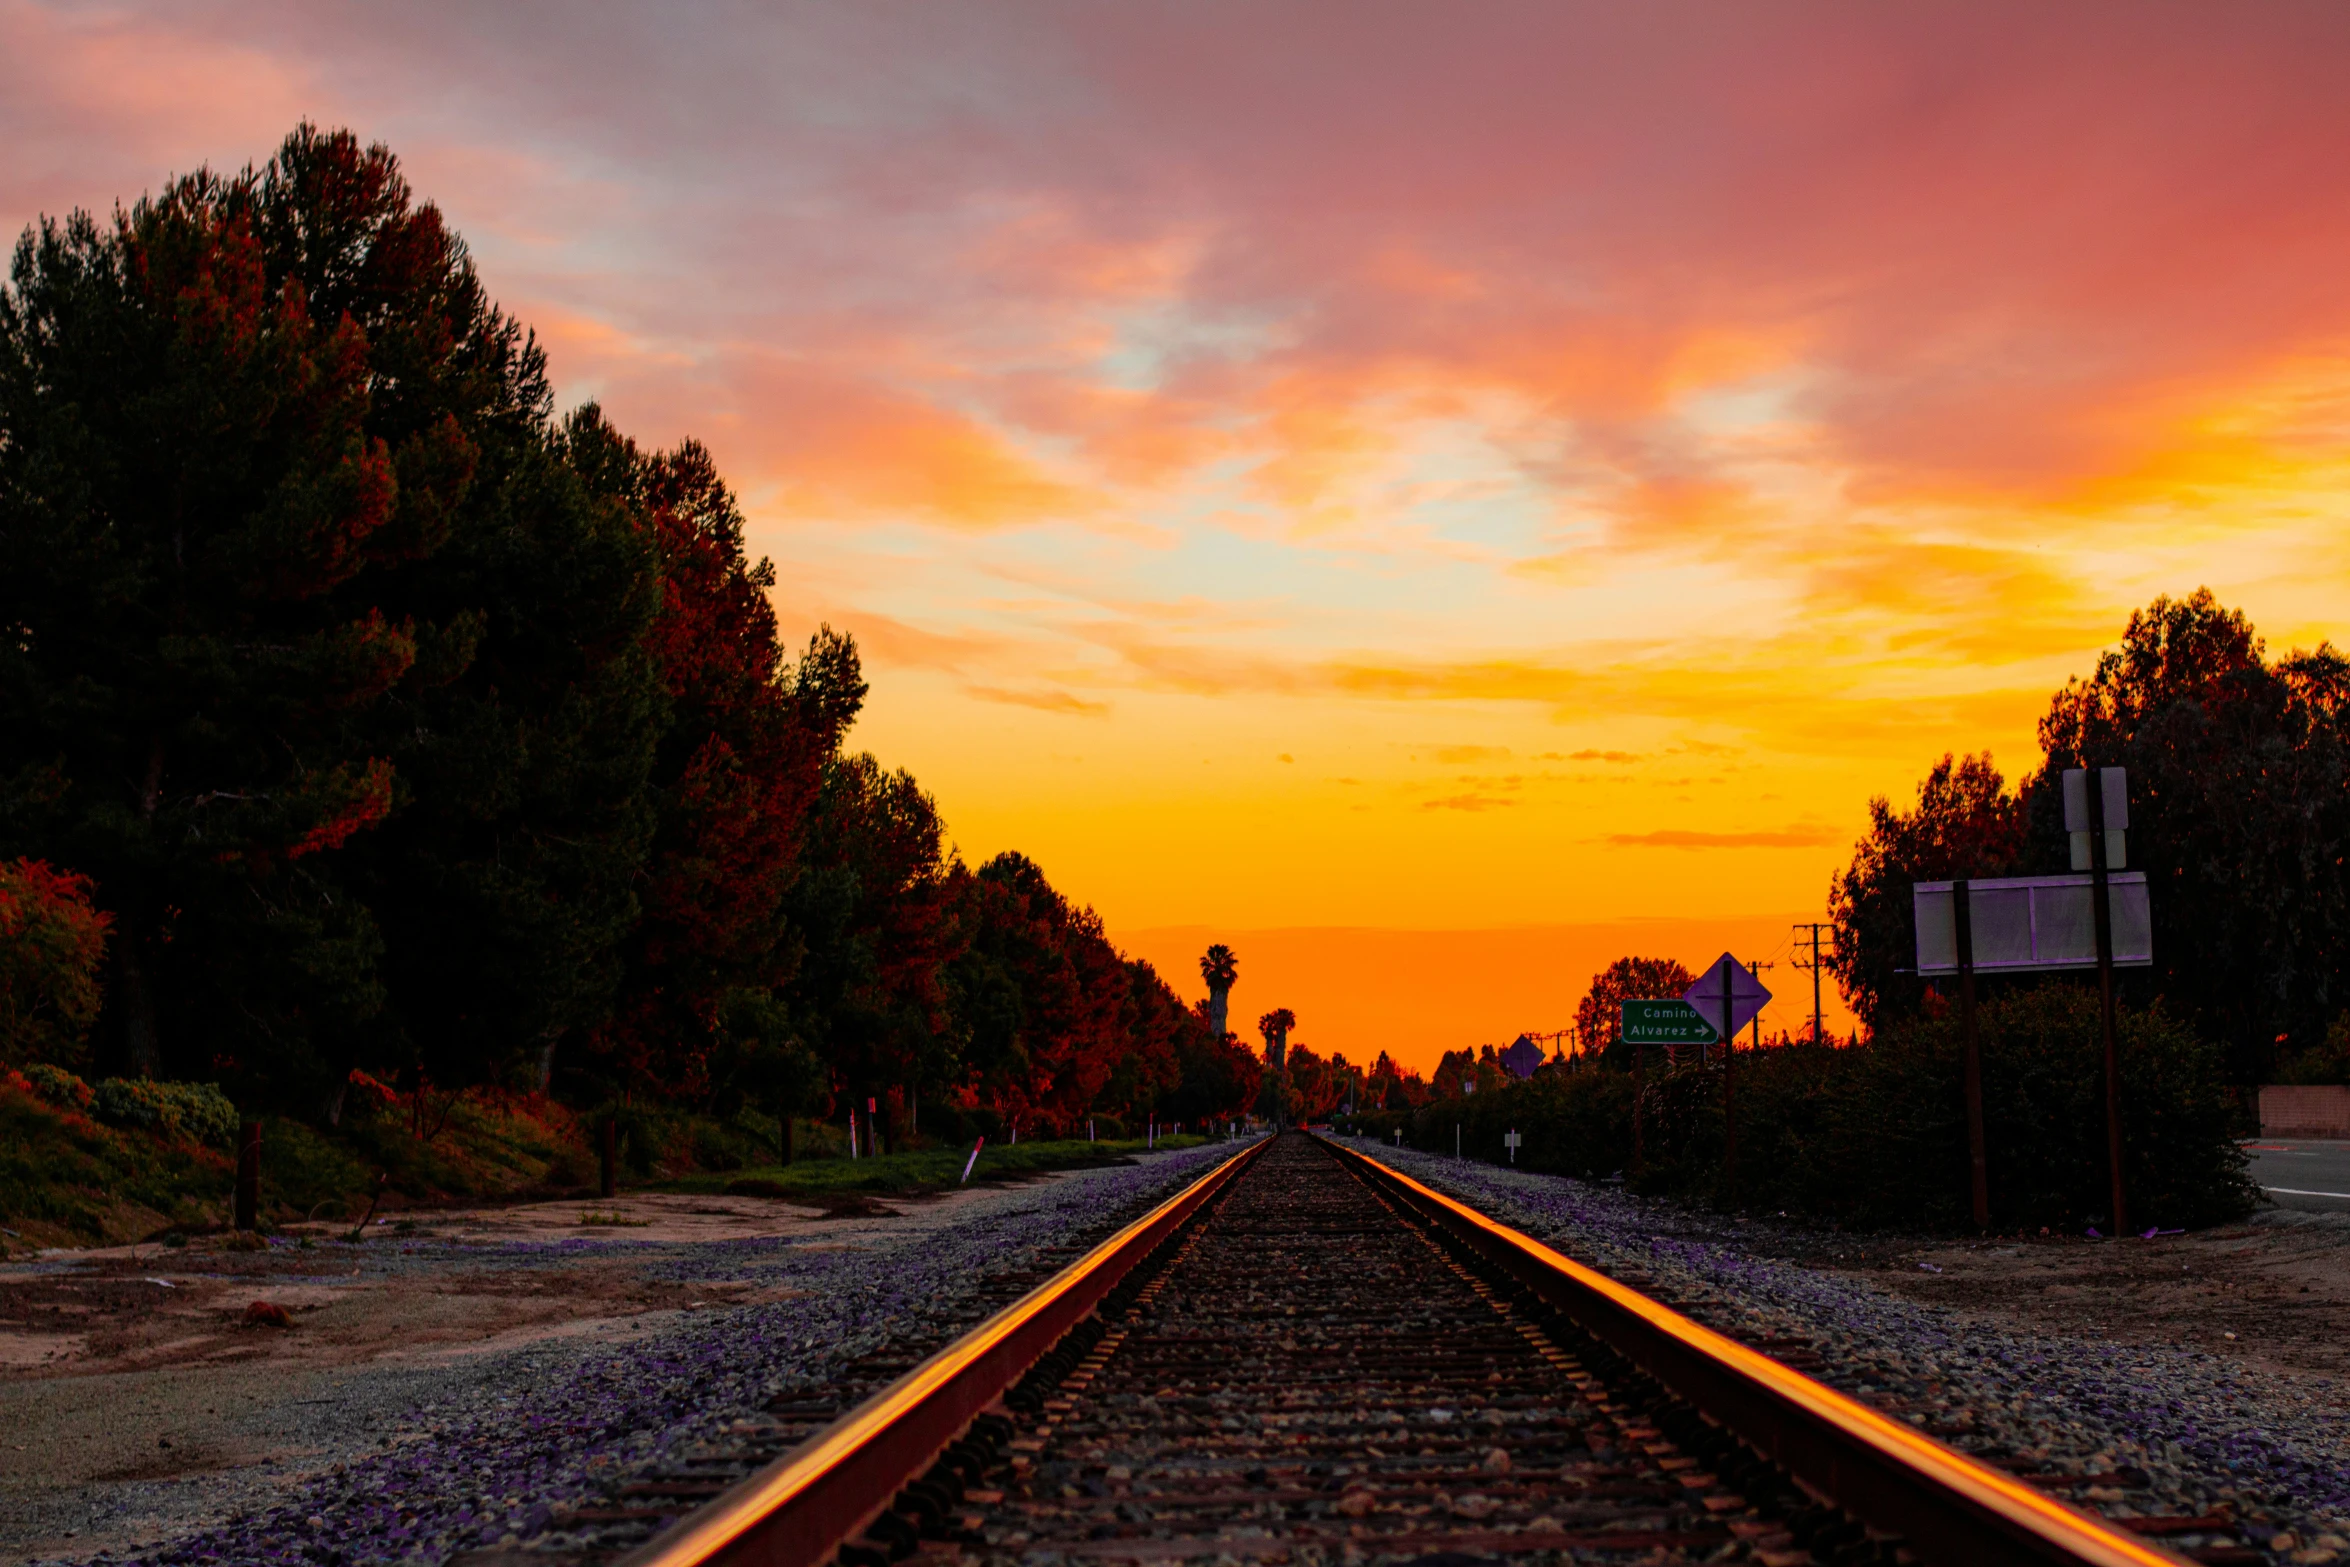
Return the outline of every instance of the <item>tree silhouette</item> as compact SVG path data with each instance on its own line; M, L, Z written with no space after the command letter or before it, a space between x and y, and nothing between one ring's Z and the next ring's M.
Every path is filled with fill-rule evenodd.
M2151 883L2155 968L2131 977L2132 987L2151 986L2229 1048L2238 1081L2260 1081L2278 1050L2318 1045L2350 997L2350 703L2350 661L2328 644L2270 660L2248 619L2203 589L2181 599L2159 598L2131 616L2119 647L2102 655L2093 678L2068 682L2038 726L2047 763L2018 790L2031 837L2030 870L2066 868L2059 771L2073 766L2124 766L2130 793L2129 864Z
M1277 1126L1288 1125L1291 1096L1286 1059L1289 1033L1296 1023L1295 1015L1288 1008L1277 1008L1262 1015L1257 1023L1265 1042L1265 1066L1260 1111Z
M1829 913L1836 926L1835 947L1824 958L1858 1017L1873 1030L1883 1015L1914 1011L1923 992L1923 981L1895 971L1914 966L1912 884L1917 880L2003 876L2017 870L2025 847L2025 818L2018 798L2005 791L2004 780L1987 753L1955 759L1947 753L1919 786L1917 804L1911 812L1897 812L1883 796L1870 801L1871 829L1856 849L1853 862L1832 884Z
M1595 976L1576 1013L1577 1035L1585 1051L1611 1052L1621 1041L1621 1007L1626 1000L1677 999L1695 982L1695 976L1675 959L1630 956L1619 959Z
M1288 1033L1296 1026L1296 1016L1287 1008L1278 1008L1262 1015L1258 1021L1258 1028L1265 1038L1267 1063L1278 1070L1286 1055Z
M1200 961L1200 972L1208 988L1206 1019L1210 1032L1220 1038L1229 1033L1228 1020L1228 995L1237 978L1237 957L1230 947L1218 942L1210 946Z

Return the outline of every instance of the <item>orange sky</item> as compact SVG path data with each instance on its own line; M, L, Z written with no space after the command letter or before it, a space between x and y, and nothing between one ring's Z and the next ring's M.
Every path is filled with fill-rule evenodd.
M1612 942L1653 941L1694 963L1817 913L1876 792L1902 796L1943 750L1990 748L2013 774L2033 763L2033 719L2150 596L2209 585L2283 647L2343 637L2350 353L2350 10L2312 2L2224 12L2180 5L1075 4L558 7L0 4L0 50L23 64L0 106L0 221L128 198L176 170L259 158L304 115L389 141L472 244L493 293L541 335L563 403L595 398L646 441L702 436L742 491L787 624L854 630L875 688L858 740L933 789L967 858L1018 847L1192 991L1185 944L1213 930L1254 952L1241 995L1407 1061L1561 1022Z
M1790 966L1797 938L1788 921L1773 918L1704 916L1478 929L1404 930L1355 927L1236 930L1206 926L1151 927L1118 933L1124 944L1190 993L1203 993L1196 962L1210 941L1222 940L1237 952L1241 977L1229 1002L1235 1029L1254 1038L1253 1019L1287 1005L1300 1020L1292 1041L1365 1065L1383 1048L1424 1071L1445 1048L1506 1047L1519 1032L1550 1034L1573 1026L1574 1010L1596 972L1627 953L1677 958L1697 972L1727 950L1754 967L1772 998L1759 1017L1765 1037L1808 1031L1813 1000L1810 974ZM1823 1027L1840 1035L1854 1026L1830 978L1821 989Z

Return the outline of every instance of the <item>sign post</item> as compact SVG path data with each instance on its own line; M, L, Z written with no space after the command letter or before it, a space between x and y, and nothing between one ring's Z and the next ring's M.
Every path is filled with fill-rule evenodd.
M2093 782L2086 769L2066 770L2064 781L2069 831L2075 794L2082 795L2092 859L2093 899L2108 1130L2112 1233L2118 1237L2127 1232L2119 1095L2118 1050L2113 981L2114 953L2109 876L2126 854L2121 839L2127 827L2126 775L2121 768L2100 768Z
M1625 1000L1620 1007L1620 1035L1633 1049L1634 1106L1631 1175L1636 1178L1642 1171L1644 1074L1645 1052L1650 1043L1705 1045L1717 1037L1704 1015L1687 1000L1649 1000Z
M1514 1167L1516 1150L1522 1145L1522 1138L1516 1130L1512 1129L1505 1136L1504 1143L1510 1153L1510 1163Z
M1953 883L1953 914L1964 1042L1964 1082L1970 1153L1972 1215L1978 1231L1988 1226L1987 1165L1982 1097L1969 882L1961 878Z
M1634 1043L1633 1091L1634 1096L1631 1161L1630 1176L1636 1181L1643 1173L1643 1142L1644 1064L1646 1043Z
M1715 1023L1723 1048L1723 1101L1725 1120L1723 1199L1730 1200L1737 1188L1734 1104L1732 1078L1735 1033L1757 1015L1772 997L1753 974L1726 951L1684 994L1683 999Z
M1989 1222L1974 982L1976 974L2032 973L2093 968L2098 972L2113 1230L2124 1234L2128 1225L2119 1100L2119 1069L2113 969L2152 966L2152 922L2146 874L2125 870L2128 814L2126 774L2122 768L2066 769L2061 781L2074 873L1914 883L1913 900L1918 976L1958 978L1966 1049L1966 1085L1974 1211L1978 1227Z

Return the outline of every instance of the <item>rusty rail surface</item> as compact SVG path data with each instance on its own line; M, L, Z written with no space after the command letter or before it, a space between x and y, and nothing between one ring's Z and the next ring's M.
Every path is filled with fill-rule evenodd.
M1321 1140L1372 1182L1568 1317L1813 1490L1878 1528L1902 1536L1923 1560L1958 1564L2095 1564L2099 1567L2176 1567L2184 1558L2040 1491L1713 1330L1332 1138Z

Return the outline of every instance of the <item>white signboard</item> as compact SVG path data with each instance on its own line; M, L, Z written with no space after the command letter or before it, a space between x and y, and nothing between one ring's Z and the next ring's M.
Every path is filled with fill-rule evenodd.
M2087 874L1969 880L1969 908L1974 970L1985 974L2096 967L2092 877ZM1958 970L1952 881L1914 883L1917 971L1922 975L1954 975ZM2153 965L2147 881L2143 872L2117 872L2108 877L2113 959L2117 967L2147 967Z
M2080 871L2092 869L2091 788L2087 769L2065 769L2061 783L2073 870ZM2125 768L2111 767L2098 769L2098 792L2106 838L2108 870L2119 870L2127 864L2128 803Z

